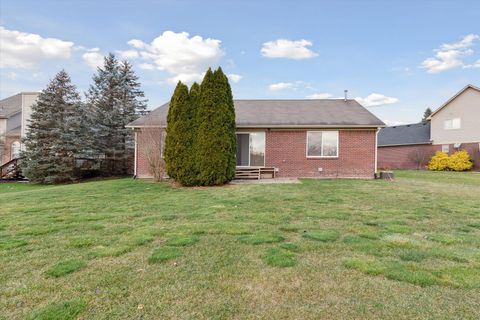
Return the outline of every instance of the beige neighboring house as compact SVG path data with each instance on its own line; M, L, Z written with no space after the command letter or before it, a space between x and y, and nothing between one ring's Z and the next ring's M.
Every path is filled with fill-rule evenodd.
M39 92L22 92L10 97L0 100L0 166L14 159L18 158L22 147L21 140L25 136L29 119L32 111L31 107L37 100Z
M422 168L436 151L441 151L450 154L458 150L466 150L472 156L476 170L480 170L480 87L469 84L434 111L429 118L429 122L389 127L380 130L378 137L378 164L380 168L409 169ZM421 157L424 161L419 161Z
M446 150L446 145L457 144L480 143L480 88L472 85L468 85L455 95L436 110L432 114L429 118L431 122L431 139L433 144L444 145Z

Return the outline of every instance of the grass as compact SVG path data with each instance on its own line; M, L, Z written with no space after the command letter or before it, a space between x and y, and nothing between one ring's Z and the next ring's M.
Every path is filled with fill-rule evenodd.
M291 267L295 265L296 263L295 255L293 253L277 248L271 248L269 249L268 249L264 257L266 264L271 266L284 268L282 267Z
M85 309L86 305L83 301L76 300L72 301L67 301L50 305L39 311L34 314L27 319L31 320L66 320L75 319L77 315L81 313Z
M46 271L46 275L53 277L60 277L70 273L74 272L83 268L86 266L86 262L79 260L69 260L67 261L62 261L51 267Z
M168 185L128 179L120 179L59 186L43 186L31 184L0 184L0 319L148 319L171 318L218 319L241 318L308 319L328 318L347 319L419 319L480 319L480 173L398 171L394 182L351 180L303 180L301 184L245 185L208 188L174 188Z
M303 236L304 238L317 241L326 242L330 242L335 241L340 237L340 233L338 231L334 230L321 230L319 231L312 231L304 233Z
M180 251L176 248L167 247L163 247L155 250L154 251L148 259L149 264L150 263L156 263L163 262L176 258L180 256Z

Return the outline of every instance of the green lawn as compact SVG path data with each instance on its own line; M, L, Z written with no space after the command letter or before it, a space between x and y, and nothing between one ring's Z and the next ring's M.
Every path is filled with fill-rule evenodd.
M128 179L101 181L61 186L0 184L0 319L230 319L317 319L321 318L352 319L479 319L480 313L480 173L441 173L406 171L397 173L396 182L349 180L303 180L302 184L246 185L191 189Z

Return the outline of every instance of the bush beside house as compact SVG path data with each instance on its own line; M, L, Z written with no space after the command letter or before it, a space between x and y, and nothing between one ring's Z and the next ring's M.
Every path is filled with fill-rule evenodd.
M443 152L438 152L433 156L428 164L427 168L432 171L442 171L446 170L459 171L464 171L472 169L473 165L473 162L468 152L464 150L461 150L456 152L450 156Z

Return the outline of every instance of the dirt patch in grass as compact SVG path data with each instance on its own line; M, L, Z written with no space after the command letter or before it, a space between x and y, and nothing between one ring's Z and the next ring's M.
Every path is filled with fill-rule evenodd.
M280 242L284 241L284 237L278 234L272 233L258 233L251 235L247 235L239 237L239 241L245 244L257 245L267 243L273 243Z
M180 256L180 252L177 248L173 247L160 247L162 248L155 249L151 255L148 259L149 264L150 263L158 263L167 261L176 258Z
M264 259L267 264L271 266L284 268L285 267L290 267L294 266L297 262L294 254L288 251L284 250L280 248L271 248L266 251L264 258Z
M31 320L69 320L74 319L82 312L86 309L86 303L80 300L74 300L70 301L66 301L50 305L31 315L28 319Z
M52 277L60 277L70 273L72 273L85 267L86 265L85 261L79 260L69 260L67 261L62 261L51 267L46 271L46 275Z
M338 240L340 236L339 232L335 230L320 230L318 231L310 231L303 234L303 237L307 239L323 242L332 242Z

